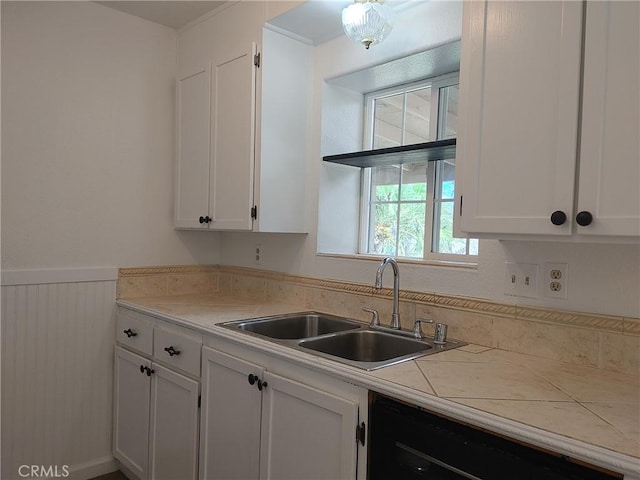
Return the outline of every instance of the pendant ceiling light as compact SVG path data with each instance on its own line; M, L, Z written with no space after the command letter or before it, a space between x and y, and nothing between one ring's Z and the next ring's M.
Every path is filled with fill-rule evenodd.
M367 50L373 44L381 43L389 34L393 26L394 14L393 10L381 0L354 0L354 3L343 9L342 14L342 22L345 33L351 40L363 44Z

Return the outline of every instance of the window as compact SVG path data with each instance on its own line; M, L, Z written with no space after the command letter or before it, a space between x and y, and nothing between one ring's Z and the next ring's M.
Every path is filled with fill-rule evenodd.
M455 165L453 160L430 161L363 169L363 197L360 248L361 253L375 254L424 259L441 259L460 260L460 255L478 255L478 239L453 238L454 197L455 183L454 177ZM457 128L458 74L449 75L371 93L365 97L367 116L365 147L374 149L413 144L456 137Z

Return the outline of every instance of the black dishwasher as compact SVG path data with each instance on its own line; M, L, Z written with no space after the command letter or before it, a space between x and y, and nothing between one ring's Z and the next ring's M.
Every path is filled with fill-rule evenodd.
M374 480L428 479L433 480L593 480L618 479L623 478L571 462L568 458L544 452L435 415L422 409L404 404L380 395L375 395L370 412L369 463L368 478Z

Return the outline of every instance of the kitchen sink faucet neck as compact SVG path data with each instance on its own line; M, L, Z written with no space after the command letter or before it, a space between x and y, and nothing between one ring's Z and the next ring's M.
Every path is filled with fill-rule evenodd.
M398 311L399 309L399 268L395 259L391 257L386 257L380 264L376 272L375 287L378 290L382 288L382 279L383 273L387 265L390 263L393 269L394 276L393 299L393 309L390 326L393 329L400 329L400 319Z

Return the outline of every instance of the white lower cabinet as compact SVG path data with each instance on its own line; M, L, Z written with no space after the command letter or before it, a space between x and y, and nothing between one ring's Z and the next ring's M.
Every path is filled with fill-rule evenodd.
M116 346L115 351L114 416L114 456L124 464L129 470L140 478L147 478L148 464L150 393L151 378L145 374L146 368L151 368L151 362L144 358Z
M265 371L264 378L262 421L260 459L260 479L355 479L357 459L356 429L358 420L358 404L353 402L277 375Z
M364 447L360 448L356 436L360 414L366 419L366 390L344 384L346 391L327 389L326 385L314 386L314 372L298 370L306 383L282 375L260 365L260 360L254 362L204 346L203 353L200 471L200 479L349 479L364 478L364 467L357 467L364 464ZM353 387L356 392L344 393Z
M198 464L199 386L198 382L120 347L115 347L114 448L114 456L128 469L140 479L176 479L187 480L197 478Z
M203 373L202 378L201 433L200 478L212 480L217 479L236 480L255 479L259 477L261 414L262 399L257 388L251 388L247 376L251 374L261 378L264 372L263 368L240 359L205 347L203 351L202 361Z

